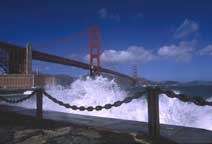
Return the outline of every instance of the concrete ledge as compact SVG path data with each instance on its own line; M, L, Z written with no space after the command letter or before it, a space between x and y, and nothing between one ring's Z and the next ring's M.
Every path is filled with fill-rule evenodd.
M51 111L44 111L44 119L47 120L52 120L56 122L61 122L65 124L68 124L78 126L85 126L94 128L106 131L116 132L120 133L124 133L133 136L138 139L142 137L141 139L151 142L155 143L202 143L200 144L207 143L211 143L212 141L212 131L201 129L184 127L180 126L167 125L161 124L161 138L155 142L148 138L148 127L147 123L143 122L124 120L108 118L105 118L89 116L79 115L66 113ZM18 114L18 115L34 117L36 112L34 111L36 110L31 110L18 107L16 107L1 105L0 108L0 112L6 112L10 111L12 113Z

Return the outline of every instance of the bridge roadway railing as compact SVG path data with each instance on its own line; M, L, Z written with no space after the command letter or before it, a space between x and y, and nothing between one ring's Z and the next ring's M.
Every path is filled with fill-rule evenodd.
M108 110L114 107L118 107L125 103L126 104L131 102L132 100L141 98L142 97L147 96L148 108L148 120L149 136L155 139L160 137L160 132L159 111L159 95L161 94L165 94L170 98L177 98L182 101L185 102L190 102L195 104L199 106L212 106L212 101L207 101L200 97L193 98L193 97L183 94L176 94L172 91L166 90L164 90L158 87L147 87L146 89L141 92L137 92L132 95L127 97L120 101L117 101L111 104L108 104L96 106L87 106L89 107L81 106L71 105L60 100L59 100L52 96L43 89L41 88L29 89L27 90L33 91L29 94L23 93L27 89L17 90L13 90L9 92L4 90L0 90L0 101L3 101L7 103L14 104L22 102L27 100L34 96L36 96L36 119L38 123L41 123L43 118L43 96L45 96L55 103L66 108L73 109L71 110L88 111L100 111L104 109Z

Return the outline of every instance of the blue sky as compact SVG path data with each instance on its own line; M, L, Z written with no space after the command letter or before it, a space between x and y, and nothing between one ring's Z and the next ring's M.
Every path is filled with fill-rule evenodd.
M24 46L29 41L32 45L33 49L75 59L86 61L86 56L89 52L88 35L85 34L64 43L47 47L38 47L38 45L44 45L49 42L66 36L73 35L88 28L89 26L98 25L101 30L101 65L127 74L131 75L131 68L133 64L137 64L139 76L154 80L176 80L180 81L201 80L212 80L212 8L212 1L208 0L201 1L199 0L162 0L158 1L154 0L59 0L11 0L3 1L1 0L0 11L0 40ZM80 75L89 72L78 69L64 66L34 61L33 66L46 73L63 73L73 75Z

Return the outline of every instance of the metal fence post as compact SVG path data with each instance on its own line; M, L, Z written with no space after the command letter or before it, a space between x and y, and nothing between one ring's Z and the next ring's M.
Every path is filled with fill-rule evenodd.
M36 103L37 107L36 112L36 117L39 123L40 122L41 122L43 118L43 89L39 88L38 88L36 92Z
M160 135L160 131L159 114L159 102L158 89L156 88L149 88L148 91L148 123L149 133L150 137L154 138L158 138Z

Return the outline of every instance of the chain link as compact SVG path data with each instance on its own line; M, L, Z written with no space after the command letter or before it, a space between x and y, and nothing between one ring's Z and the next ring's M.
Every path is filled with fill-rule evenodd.
M212 102L207 101L200 97L196 97L196 98L183 94L176 94L172 91L168 90L167 91L165 90L161 90L160 88L160 94L166 94L168 97L173 98L177 98L184 102L191 102L199 106L207 106L205 105L210 106L212 106Z
M12 96L4 95L5 96L1 95L0 97L0 101L1 100L5 102L13 104L20 103L27 100L28 99L29 99L34 95L35 95L36 92L35 91L33 92L32 93L28 95L18 94L14 95L16 94L9 94Z
M95 111L100 111L104 109L108 110L109 109L113 108L114 107L118 107L125 103L126 104L130 102L135 99L137 99L143 97L146 92L147 91L142 91L144 92L138 92L133 95L134 96L128 97L127 97L121 101L117 101L111 104L106 104L102 106L98 105L99 106L87 106L89 107L81 106L72 105L65 103L64 103L61 101L53 97L49 94L46 92L44 92L44 95L51 100L56 103L63 107L72 109L73 110L78 110L83 111L87 110L88 111L92 111L97 110Z
M44 91L43 94L49 98L49 99L58 104L66 108L72 108L70 109L75 110L86 111L84 110L91 111L95 111L93 110L99 111L105 109L107 110L112 108L114 107L118 107L125 103L126 104L131 102L132 100L140 98L144 96L144 94L149 93L152 91L156 91L158 93L156 93L157 95L162 94L166 94L168 97L173 98L177 98L182 101L185 102L191 102L199 106L212 106L212 102L207 101L202 98L198 97L199 98L194 98L190 96L183 94L176 94L172 91L168 90L163 90L159 88L148 88L142 92L136 92L133 96L129 97L127 97L124 99L120 101L117 101L111 104L106 104L102 106L101 105L95 106L87 106L89 107L72 105L65 103L51 96L51 95ZM19 103L25 101L30 98L37 93L34 90L32 93L28 95L18 94L6 94L0 95L0 100L4 101L5 102L15 104L15 103Z

